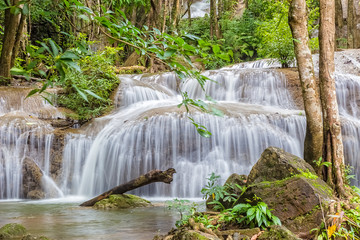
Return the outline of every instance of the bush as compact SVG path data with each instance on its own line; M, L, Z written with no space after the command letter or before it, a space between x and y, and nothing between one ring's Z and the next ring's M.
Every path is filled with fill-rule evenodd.
M113 56L117 50L112 48L107 48L106 50L97 52L83 58L78 61L80 67L83 72L69 71L66 75L64 87L65 92L58 97L58 103L59 105L70 109L76 112L78 115L79 120L87 120L91 118L99 116L110 110L112 106L112 102L110 99L110 95L119 84L119 80L115 73L115 68L113 65Z

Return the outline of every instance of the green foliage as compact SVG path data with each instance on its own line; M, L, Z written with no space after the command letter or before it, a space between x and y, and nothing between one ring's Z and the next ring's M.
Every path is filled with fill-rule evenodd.
M177 198L171 201L166 201L167 207L170 210L176 210L180 215L180 220L176 221L175 225L178 227L188 224L188 221L191 216L195 214L197 206L197 204L193 202L192 204L189 200L177 199Z
M290 28L287 21L287 12L282 12L284 13L275 14L273 19L266 22L262 22L259 26L257 30L257 34L259 34L261 40L261 44L258 50L259 56L266 58L275 58L281 63L283 67L288 67L294 62L295 58L294 48L292 36Z
M262 202L260 198L254 196L254 200L255 204L254 205L252 201L248 201L251 203L241 203L234 206L233 208L227 209L221 213L221 217L220 219L226 223L236 223L240 225L246 225L244 226L252 228L256 227L265 228L271 225L281 225L279 218L272 214L266 203Z
M72 71L67 72L65 80L62 86L65 90L64 94L60 95L58 99L58 104L74 111L77 113L80 120L85 120L99 116L111 109L112 103L110 96L111 94L119 84L119 80L115 74L115 69L113 65L113 55L120 49L107 48L103 51L100 51L84 57L78 61L80 67L82 71L82 74Z

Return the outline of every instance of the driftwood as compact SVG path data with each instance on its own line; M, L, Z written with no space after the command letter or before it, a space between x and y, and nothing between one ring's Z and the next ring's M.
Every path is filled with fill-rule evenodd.
M124 184L122 184L107 191L99 195L98 196L83 203L79 206L92 206L97 202L103 199L107 198L112 194L122 194L128 191L156 182L163 182L169 184L172 182L173 178L173 174L176 173L175 169L171 168L167 169L169 170L164 171L156 170L152 170L145 174Z

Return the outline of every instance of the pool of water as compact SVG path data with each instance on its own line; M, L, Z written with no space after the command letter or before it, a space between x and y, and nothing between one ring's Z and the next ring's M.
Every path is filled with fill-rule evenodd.
M76 240L85 239L151 239L157 234L165 234L173 227L175 222L179 217L176 212L167 210L164 202L154 202L154 207L119 210L95 210L91 208L78 207L82 200L73 200L60 199L56 200L34 201L0 201L0 226L10 223L19 223L23 225L27 228L29 233L36 235L43 235L53 239L78 239Z

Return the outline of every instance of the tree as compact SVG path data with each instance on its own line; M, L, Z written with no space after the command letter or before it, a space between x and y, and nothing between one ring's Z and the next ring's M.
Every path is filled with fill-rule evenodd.
M10 82L10 76L11 78L10 70L14 64L16 56L18 52L22 35L26 19L25 14L28 8L28 3L24 4L19 0L12 0L10 1L4 1L6 6L5 12L4 31L3 43L0 60L0 85L7 84Z
M220 39L221 36L219 26L217 14L216 0L210 0L210 35L212 39L215 35L217 39Z
M341 125L339 117L338 105L336 100L335 81L334 75L335 71L334 57L335 43L335 0L320 0L320 25L319 36L320 50L319 73L323 113L324 127L324 156L327 162L333 163L331 167L328 167L328 171L326 177L327 182L335 186L337 193L341 196L345 196L345 193L343 177L343 165L344 161L343 146L341 132Z
M323 140L323 136L322 111L320 99L320 90L316 80L310 47L309 46L309 40L307 24L307 9L305 0L292 0L289 11L289 22L294 40L295 38L294 45L295 53L298 66L306 117L307 126L304 147L304 159L313 166L315 166L314 161L318 160L322 156Z
M340 120L336 98L334 73L335 71L334 59L335 39L335 0L320 0L320 44L319 83L315 80L311 53L308 44L306 0L292 0L289 15L289 22L293 35L296 55L303 94L304 103L308 126L306 132L306 137L304 145L304 159L314 166L313 162L319 160L322 155L323 161L329 162L326 173L318 171L328 183L334 187L339 196L346 196L344 185L343 163L344 159ZM323 135L323 140L319 137ZM320 123L323 122L323 128Z

